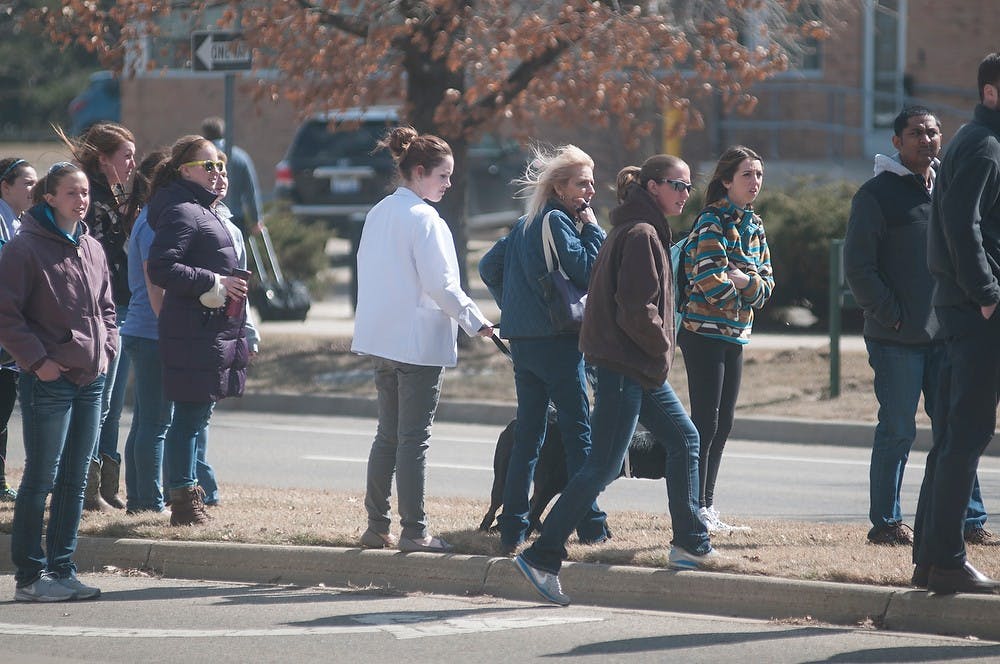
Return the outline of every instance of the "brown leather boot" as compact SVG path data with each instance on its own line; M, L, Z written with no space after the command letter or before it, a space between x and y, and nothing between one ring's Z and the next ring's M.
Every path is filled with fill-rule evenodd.
M172 526L195 525L202 525L208 523L209 518L205 511L205 507L202 498L202 490L197 485L170 490L171 506L171 517L170 522Z
M114 508L103 499L100 492L101 472L101 466L99 462L91 459L88 471L84 499L84 510L90 511L113 512Z
M101 458L101 469L100 496L112 507L118 509L125 509L126 505L118 495L120 483L120 463L108 455L102 453Z

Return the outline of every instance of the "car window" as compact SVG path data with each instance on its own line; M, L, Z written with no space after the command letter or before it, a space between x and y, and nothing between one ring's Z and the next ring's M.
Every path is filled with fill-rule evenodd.
M340 131L333 131L334 126L325 121L312 121L303 126L292 154L292 158L300 158L315 162L334 163L341 159L358 160L369 162L392 158L381 152L372 154L378 141L390 125L379 122L368 122Z

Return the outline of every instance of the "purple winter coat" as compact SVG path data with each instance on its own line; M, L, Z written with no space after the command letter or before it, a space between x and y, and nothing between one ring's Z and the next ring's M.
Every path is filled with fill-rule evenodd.
M43 204L34 207L23 215L20 233L4 246L0 257L0 342L23 370L35 370L47 357L67 368L62 376L76 385L87 385L104 373L117 348L118 334L107 263L100 243L84 231L75 244L38 219L45 219L48 206Z
M250 353L244 332L245 312L234 318L227 318L222 309L207 309L197 298L215 285L215 273L229 277L238 266L236 250L231 237L224 224L209 207L215 201L215 194L190 181L179 179L158 190L149 202L148 221L155 234L150 250L147 265L150 281L166 290L158 322L160 355L163 363L163 379L166 398L173 401L192 402L216 401L229 396L242 396Z

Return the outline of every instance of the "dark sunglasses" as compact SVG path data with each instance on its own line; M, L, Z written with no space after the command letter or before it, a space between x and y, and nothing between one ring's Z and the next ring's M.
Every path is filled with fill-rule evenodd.
M675 192L687 191L689 194L693 188L693 184L676 179L666 179L656 181L660 184L669 184Z
M179 167L192 166L202 166L206 172L210 173L214 170L220 173L224 171L225 167L225 162L212 160L201 160L197 161L193 161L182 163Z

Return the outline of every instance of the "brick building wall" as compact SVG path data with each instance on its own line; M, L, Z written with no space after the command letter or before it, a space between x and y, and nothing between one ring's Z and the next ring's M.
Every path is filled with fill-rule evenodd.
M153 74L124 81L122 86L122 123L136 134L137 149L141 154L160 146L168 146L183 135L200 132L201 121L208 116L224 116L224 82L221 76L185 74L159 76ZM289 103L282 101L254 101L251 97L253 82L250 78L242 80L238 78L234 87L234 143L246 150L254 161L263 194L268 197L274 188L274 166L283 156L299 123L299 116Z

